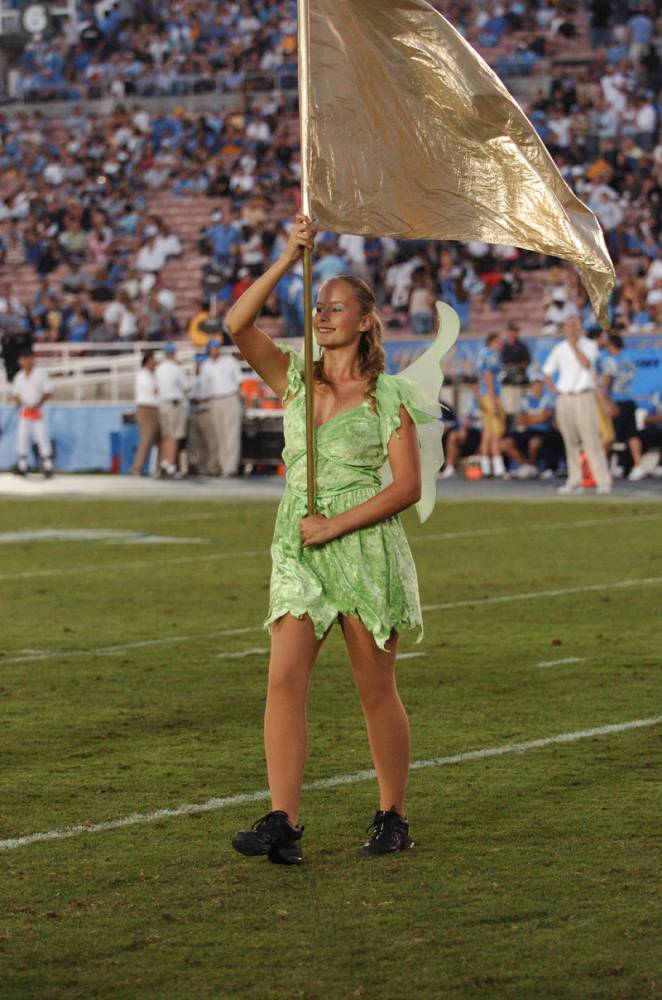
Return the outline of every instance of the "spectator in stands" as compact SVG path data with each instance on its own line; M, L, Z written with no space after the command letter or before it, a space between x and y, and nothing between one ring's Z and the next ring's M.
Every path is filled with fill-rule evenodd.
M158 445L160 436L159 407L159 400L155 374L157 363L155 350L148 350L143 355L141 366L135 378L135 402L137 407L136 416L140 437L139 445L130 471L131 475L137 476L142 475L146 463L154 446Z
M316 258L313 268L313 297L324 282L342 274L348 273L348 262L339 254L335 236L330 235L325 238L319 238L316 247Z
M110 343L116 339L114 327L104 319L104 302L94 301L90 303L90 323L87 338L88 342L97 344Z
M232 217L225 223L224 214L221 209L215 209L211 215L211 225L205 228L202 235L203 251L211 253L219 264L229 264L235 259L238 253L241 239L241 230Z
M544 320L543 333L547 335L557 335L564 326L569 318L577 316L578 312L577 307L569 300L567 291L563 288L559 287L554 287L551 292L551 301L546 311Z
M136 258L136 267L142 276L141 285L141 292L146 293L152 287L155 277L160 273L166 262L167 255L162 244L159 244L159 231L155 225L150 225L145 230L143 235L144 239Z
M159 409L159 426L161 439L160 452L160 470L162 475L172 479L178 475L178 445L186 436L186 412L185 407L186 391L184 374L176 359L176 346L169 342L164 349L164 357L155 368L155 377Z
M617 334L610 334L607 339L607 356L602 365L603 378L602 390L607 411L612 419L617 441L627 445L632 461L632 467L627 479L635 482L645 478L646 472L642 462L643 451L636 424L636 407L633 390L637 369L626 348L622 337Z
M173 314L162 300L159 289L156 284L149 292L141 312L137 325L143 339L152 342L161 342L167 340L175 331L173 327Z
M419 267L412 273L409 300L408 322L412 332L418 335L427 335L432 333L434 328L434 319L435 295L433 283L426 267Z
M89 315L81 302L77 302L72 311L67 328L67 341L74 343L80 343L86 341L90 327Z
M209 459L208 470L210 474L228 477L237 475L239 470L241 439L241 404L239 392L241 370L237 361L231 354L220 354L220 340L213 338L208 343L208 356L201 369L200 397L209 401L210 420L204 424L208 437L205 443Z
M581 451L586 453L599 493L611 493L611 479L599 430L598 411L595 393L596 385L595 367L598 355L598 346L582 334L581 325L577 317L570 317L564 324L564 338L551 351L543 367L549 392L556 395L556 420L564 442L568 471L567 483L557 489L560 494L573 494L583 492L582 484ZM557 383L552 382L553 376L557 376Z
M502 336L497 332L492 332L486 338L485 345L479 353L476 363L476 371L479 381L479 404L482 415L483 427L481 442L481 470L484 477L503 478L506 471L502 455L501 443L506 429L505 415L500 399L502 369L500 355L502 344Z

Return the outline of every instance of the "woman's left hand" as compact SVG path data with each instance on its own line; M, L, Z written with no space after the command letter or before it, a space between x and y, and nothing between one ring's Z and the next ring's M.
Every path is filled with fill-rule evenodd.
M333 527L332 519L327 518L319 513L303 518L300 524L300 531L304 548L313 546L322 545L336 537Z

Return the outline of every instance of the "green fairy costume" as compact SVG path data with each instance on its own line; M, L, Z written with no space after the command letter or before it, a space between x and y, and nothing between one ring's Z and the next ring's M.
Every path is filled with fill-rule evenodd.
M341 614L359 618L383 650L392 632L406 628L417 629L422 638L422 619L416 569L399 515L348 533L323 545L303 548L299 525L307 512L305 389L303 357L285 344L280 348L289 355L288 384L283 400L285 444L283 458L287 471L287 485L279 506L272 545L272 571L267 626L288 612L298 619L308 614L320 639ZM436 500L436 474L443 462L441 408L438 399L443 377L439 363L459 333L459 321L453 310L439 302L441 330L430 349L401 375L380 374L373 396L349 411L340 412L316 429L317 513L330 518L366 501L383 489L389 442L401 425L401 406L416 424L421 451L423 494L417 508L422 521L430 514Z

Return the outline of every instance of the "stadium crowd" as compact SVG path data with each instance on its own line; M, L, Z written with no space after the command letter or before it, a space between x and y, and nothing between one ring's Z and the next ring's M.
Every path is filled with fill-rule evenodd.
M246 110L157 111L121 104L105 118L77 105L55 128L40 111L8 112L0 118L0 165L4 171L0 207L0 273L26 262L44 279L33 302L14 303L6 323L30 328L36 340L164 339L178 332L171 319L174 297L161 287L148 298L167 261L181 252L181 239L150 212L150 196L169 190L173 199L210 196L227 200L224 216L216 215L200 237L209 270L222 276L220 312L280 244L283 223L295 207L300 176L297 128L280 91L258 95L240 74L257 65L278 85L277 66L296 59L295 3L164 3L141 4L140 19L99 24L100 41L90 49L66 36L28 46L21 59L27 78L44 70L83 80L96 65L109 80L123 82L126 66L136 64L143 82L150 78L144 67L173 62L173 82L183 77L179 59L213 57L226 87L242 92ZM599 217L620 277L611 312L615 327L632 332L654 330L662 321L662 265L659 261L662 157L659 128L660 65L653 34L658 10L654 5L596 0L590 3L439 4L507 77L515 71L502 65L504 40L516 39L516 54L527 50L551 68L548 83L530 95L525 107L568 183ZM441 296L459 311L465 329L470 329L472 304L484 303L496 318L504 302L517 301L530 271L549 267L550 261L515 248L453 243L401 242L321 234L319 276L347 269L369 277L376 285L392 326L423 335L431 331L433 296ZM543 333L556 333L569 315L578 313L589 331L596 325L588 300L569 270L558 270L548 279ZM287 334L300 332L302 286L296 275L280 290L273 314L284 317ZM592 58L561 59L585 25L588 13ZM92 4L82 4L81 23L93 17Z
M26 47L10 83L10 93L26 101L94 99L103 96L116 97L177 96L218 91L226 93L297 88L297 1L221 3L216 0L198 0L194 3L151 0L134 5L134 18L123 18L119 4L99 16L93 3L81 2L78 19L66 32L48 41L35 41Z

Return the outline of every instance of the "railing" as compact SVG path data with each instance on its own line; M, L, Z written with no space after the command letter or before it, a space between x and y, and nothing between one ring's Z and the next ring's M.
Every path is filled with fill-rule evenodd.
M52 377L54 394L58 398L66 397L77 403L103 398L104 402L119 403L132 399L134 380L145 350L162 350L165 344L153 342L133 342L128 344L114 343L102 344L35 344L36 363ZM177 358L187 378L193 377L194 357L198 352L194 346L186 342L177 345ZM3 369L0 369L0 401L7 403L11 398L11 391ZM221 352L236 355L244 372L252 374L252 370L233 347L226 347Z

